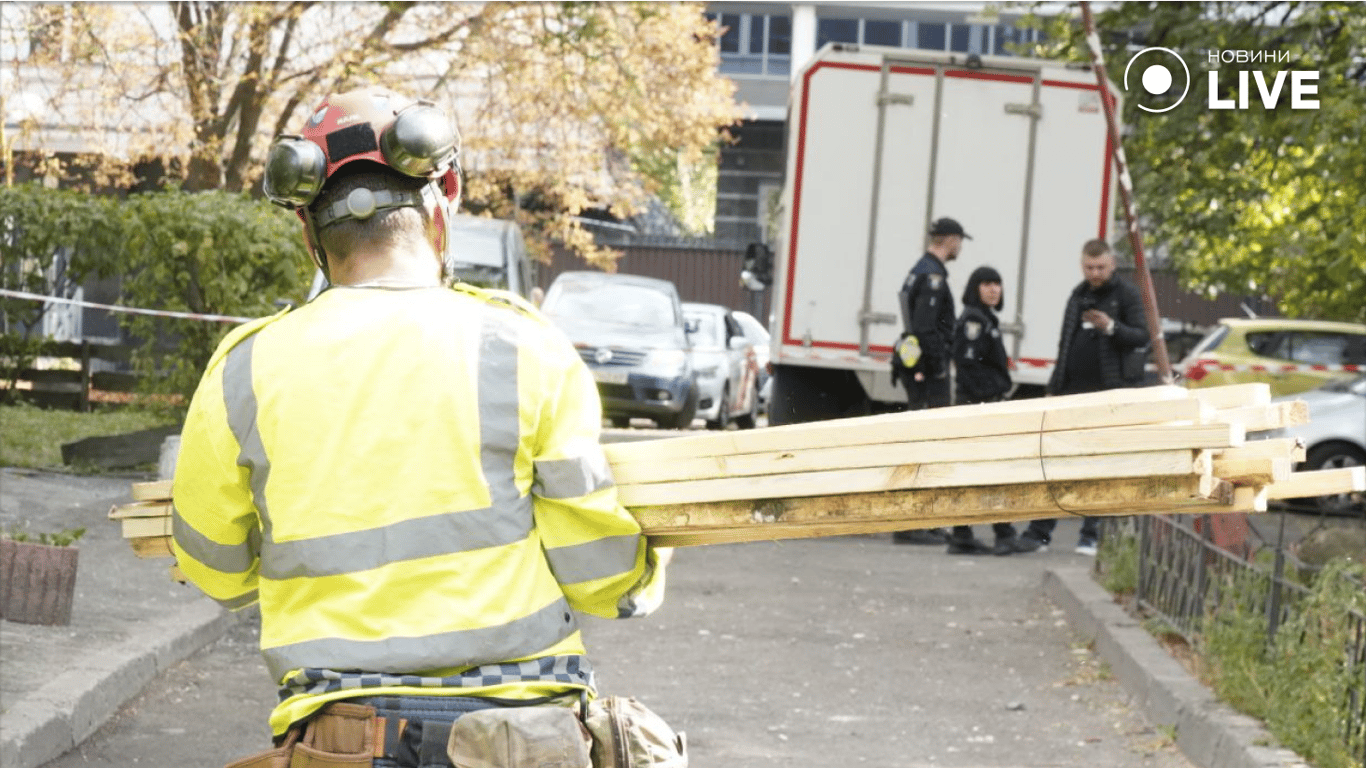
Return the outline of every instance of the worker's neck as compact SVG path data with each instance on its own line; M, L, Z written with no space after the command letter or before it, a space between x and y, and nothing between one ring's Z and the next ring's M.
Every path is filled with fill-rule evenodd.
M433 252L428 249L396 249L358 253L342 259L329 259L331 284L341 286L429 287L440 285L439 265Z

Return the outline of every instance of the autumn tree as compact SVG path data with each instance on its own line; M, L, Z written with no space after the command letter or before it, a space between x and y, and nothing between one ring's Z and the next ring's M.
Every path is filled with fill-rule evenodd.
M1137 2L1097 5L1096 15L1111 80L1121 85L1128 60L1145 47L1158 46L1177 51L1190 69L1190 91L1178 105L1163 113L1143 112L1138 104L1161 109L1176 103L1186 80L1178 69L1169 93L1152 96L1140 92L1135 72L1124 104L1125 146L1147 238L1165 249L1189 286L1207 292L1271 296L1289 316L1366 322L1366 148L1361 136L1366 108L1366 5L1340 2L1220 2L1186 3ZM1216 99L1236 99L1241 70L1259 73L1269 87L1279 71L1317 71L1317 109L1292 109L1287 76L1277 107L1264 107L1254 76L1248 74L1248 109L1210 108L1211 71L1216 73ZM1033 53L1082 61L1089 59L1078 19L1065 13L1043 23L1050 35ZM1274 54L1275 61L1239 62L1224 51Z
M590 207L628 213L671 178L707 165L722 130L736 119L732 83L717 74L716 29L696 3L468 3L171 2L167 3L30 5L4 14L16 83L44 98L53 118L123 157L173 156L184 160L184 189L243 191L256 186L265 150L272 136L293 128L328 93L376 82L453 107L463 135L468 204L474 209L523 220L542 254L549 241L562 241L591 261L611 262L579 226L577 216Z

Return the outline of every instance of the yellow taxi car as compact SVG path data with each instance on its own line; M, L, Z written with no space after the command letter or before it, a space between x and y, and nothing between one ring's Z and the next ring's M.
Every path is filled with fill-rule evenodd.
M1257 382L1269 383L1273 396L1297 394L1317 387L1330 381L1366 371L1366 325L1353 323L1267 318L1228 318L1219 321L1178 365L1187 387L1194 388Z

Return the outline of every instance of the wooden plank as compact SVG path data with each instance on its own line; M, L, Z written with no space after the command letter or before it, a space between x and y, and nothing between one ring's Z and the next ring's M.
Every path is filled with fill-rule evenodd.
M618 485L619 501L625 506L696 503L742 499L829 495L923 488L937 488L1045 482L1050 481L1199 474L1207 470L1208 458L1194 457L1192 450L1150 452L1138 454L1043 458L974 462L910 464L857 469L807 472L632 485Z
M631 508L646 534L658 543L682 546L708 543L877 532L987 522L1020 522L1041 517L1057 517L1078 509L1093 515L1121 515L1226 506L1232 502L1234 490L1229 484L1198 476L1083 481L805 497ZM717 531L728 531L718 539Z
M1260 458L1217 459L1213 461L1212 471L1215 477L1240 485L1262 486L1280 482L1288 478L1291 473L1292 463L1288 458Z
M1248 432L1272 430L1308 423L1309 415L1307 404L1301 400L1275 403L1269 405L1217 410L1213 420L1220 423L1241 423Z
M1215 453L1215 459L1285 458L1295 462L1303 462L1307 456L1303 440L1299 438L1272 438L1270 439L1258 439L1247 442L1241 446L1233 447Z
M173 553L170 536L155 536L151 537L128 539L136 556L140 558L173 557Z
M1191 396L1217 409L1228 409L1245 407L1266 406L1271 404L1271 393L1269 383L1247 383L1205 388L1196 388L1188 390Z
M163 499L159 501L145 501L113 506L108 515L109 519L119 520L129 518L152 518L167 517L171 515L172 505Z
M132 500L137 501L171 500L172 496L172 480L158 480L160 481L132 483Z
M1232 485L1209 478L1189 476L1060 482L1047 484L1021 484L838 495L818 497L795 497L729 501L725 502L632 507L630 511L649 535L666 529L747 525L758 522L821 522L833 520L910 520L916 517L953 518L977 514L1001 514L1003 520L1019 514L1025 519L1060 514L1071 510L1116 508L1120 509L1159 508L1191 502L1228 503L1232 498Z
M1241 444L1244 434L1240 425L1208 425L1123 427L1013 435L996 435L969 438L773 451L752 454L697 456L666 461L629 461L612 463L614 480L620 485L862 468L911 464L983 461L1138 452L1200 448L1222 448Z
M1220 510L1221 512L1234 513L1261 513L1267 511L1269 495L1267 486L1242 486L1234 488L1234 499L1229 508ZM1211 512L1209 510L1199 510L1202 514Z
M1304 498L1360 492L1366 492L1366 467L1348 467L1334 469L1294 472L1286 479L1268 487L1269 497L1273 499L1283 499Z
M134 539L148 537L163 537L172 535L172 517L166 516L164 517L146 517L126 518L122 519L122 536L127 539Z
M994 414L989 418L971 417L973 405L777 427L759 430L727 432L603 445L608 461L614 466L631 462L663 462L700 457L831 448L835 447L992 436L1154 424L1211 424L1216 412L1193 398L1152 402L1114 402L1054 410L1028 410ZM1047 398L1036 402L1063 400L1067 398Z

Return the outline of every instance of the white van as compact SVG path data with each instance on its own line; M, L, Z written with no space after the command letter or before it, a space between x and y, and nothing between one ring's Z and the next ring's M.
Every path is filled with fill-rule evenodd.
M458 281L479 287L508 290L530 300L532 289L535 285L535 264L528 256L520 228L514 221L459 214L454 214L448 231L452 240L451 259L447 266L448 273ZM320 269L315 274L308 296L309 301L327 286Z

